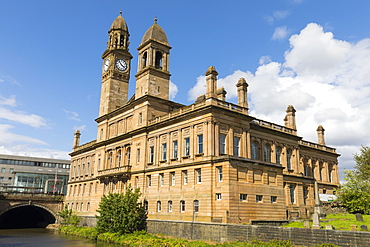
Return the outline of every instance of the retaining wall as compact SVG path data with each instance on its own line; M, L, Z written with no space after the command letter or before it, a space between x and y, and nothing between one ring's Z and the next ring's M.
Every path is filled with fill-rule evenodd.
M175 221L147 220L148 233L160 233L180 238L198 240L207 240L219 242L244 241L249 241L257 238L258 239L266 242L270 240L291 240L292 244L298 245L309 246L316 244L327 243L331 243L340 246L362 247L366 247L370 246L370 232L354 231L346 231L319 229L292 228L269 226L248 225L234 224L224 224Z

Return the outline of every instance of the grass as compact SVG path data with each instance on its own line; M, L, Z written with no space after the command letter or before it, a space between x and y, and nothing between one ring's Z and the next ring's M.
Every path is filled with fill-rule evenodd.
M350 231L351 229L351 225L357 225L357 229L360 230L360 226L363 225L367 225L368 229L370 229L370 215L363 215L364 222L358 221L356 221L356 216L353 214L329 214L331 215L327 215L325 219L320 219L320 225L324 228L326 228L326 225L332 225L335 229L336 230L343 230ZM304 226L303 222L291 222L291 223L284 225L284 227L303 228L304 228ZM312 225L312 221L311 220L310 225L311 226Z

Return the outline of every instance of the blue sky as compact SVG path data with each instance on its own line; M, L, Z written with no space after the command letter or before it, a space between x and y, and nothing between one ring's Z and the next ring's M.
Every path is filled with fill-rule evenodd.
M132 63L129 98L133 94L137 64L137 48L145 31L152 25L154 17L158 17L158 24L166 31L171 47L170 64L171 80L177 90L173 90L173 100L185 104L191 104L197 96L204 91L204 73L209 65L214 65L219 73L219 85L227 88L227 101L236 102L235 84L240 77L245 77L249 84L250 115L282 125L287 105L292 103L297 111L298 134L306 140L316 142L316 129L319 124L324 125L327 145L336 148L342 155L339 161L341 169L353 167L352 154L357 152L362 144L370 145L370 131L367 124L370 120L370 69L370 32L369 1L299 0L282 0L182 1L120 1L106 0L56 1L0 0L0 153L55 158L69 158L75 129L81 129L83 143L96 139L96 124L94 120L98 115L102 63L101 56L106 46L108 29L121 10L129 28L130 36L130 51L134 57Z

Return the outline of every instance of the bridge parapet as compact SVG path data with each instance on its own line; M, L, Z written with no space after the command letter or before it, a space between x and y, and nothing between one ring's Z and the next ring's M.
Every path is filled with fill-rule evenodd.
M0 197L1 200L15 201L26 201L24 200L39 201L58 202L62 202L64 199L64 195L45 194L35 193L27 193L11 192L7 192L0 195Z

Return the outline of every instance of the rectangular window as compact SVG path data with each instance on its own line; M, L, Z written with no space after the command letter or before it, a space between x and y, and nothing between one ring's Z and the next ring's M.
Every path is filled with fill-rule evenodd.
M181 200L183 201L180 201L180 210L181 212L185 212L185 201Z
M216 193L216 200L221 200L222 196L221 198L221 193Z
M199 212L199 201L198 200L194 200L194 211L195 213Z
M295 204L295 185L290 185L289 188L290 194L290 198L291 204Z
M183 170L185 171L182 171L183 179L183 184L186 185L188 184L188 174L187 170Z
M164 186L164 173L160 173L159 176L159 185L160 187Z
M140 156L141 154L140 149L141 148L137 149L137 156L136 160L137 158L137 163L141 162L140 161Z
M147 187L150 188L151 186L151 175L147 175Z
M171 181L170 182L171 186L174 186L175 184L175 172L170 172L170 177Z
M184 141L184 156L190 156L190 138L188 137L189 138L185 138Z
M226 154L226 135L222 134L220 134L219 137L219 149L220 155L222 154Z
M198 141L197 145L198 149L197 147L197 152L198 154L202 154L203 152L203 134L199 135L197 137L197 143Z
M201 169L195 169L195 173L196 177L195 179L197 184L201 183L202 179L201 178Z
M3 174L5 172L5 168L2 168L1 171Z
M176 140L174 141L173 142L173 157L171 158L177 159L178 157L178 141Z
M218 182L222 182L223 180L223 173L222 166L218 166L217 168L216 166L217 172L217 178Z
M271 203L276 203L277 201L277 196L271 196Z
M154 146L151 146L150 149L149 156L150 154L149 159L149 163L153 163L154 161Z
M14 169L12 168L10 168L9 171L9 173L13 173Z
M142 124L142 113L139 113L139 121L138 119L139 124Z
M240 138L238 137L234 137L233 154L235 156L240 156Z
M137 175L135 178L135 188L138 188L139 186L139 178ZM96 189L95 191L97 191Z
M163 143L162 146L162 158L163 162L165 160L167 160L167 143Z
M172 212L172 210L173 206L172 201L168 201L168 212Z
M8 177L8 181L11 181L12 179L12 177Z
M256 195L256 202L262 202L263 198L263 196L261 195Z
M240 201L246 201L247 199L247 194L240 194Z
M157 212L161 212L161 201L157 201Z

